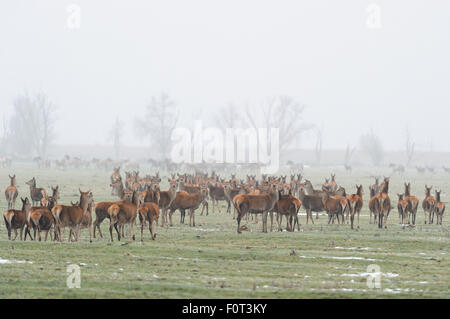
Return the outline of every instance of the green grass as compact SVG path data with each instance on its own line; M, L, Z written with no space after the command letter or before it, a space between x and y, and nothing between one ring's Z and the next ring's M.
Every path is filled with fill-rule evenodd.
M327 225L325 216L321 215L314 225L305 225L305 216L300 216L301 231L292 233L284 232L261 233L261 221L256 226L250 222L251 232L236 233L236 224L222 206L222 212L202 216L196 215L197 227L188 227L188 216L185 225L179 225L179 212L174 215L174 228L159 228L156 241L150 241L148 229L144 232L145 242L110 242L108 237L89 243L87 230L82 230L82 240L76 243L33 242L9 241L2 221L0 227L0 259L14 261L28 261L32 263L0 263L0 298L406 298L450 298L449 259L450 236L446 215L442 226L423 224L423 213L420 207L415 229L399 225L396 208L389 215L388 228L380 230L368 222L367 198L366 194L360 229L351 230L349 225ZM92 190L96 201L110 200L109 173L89 169L77 171L38 170L31 164L17 164L11 171L0 168L0 184L3 189L8 185L7 173L16 173L21 197L30 195L25 182L36 175L38 185L49 189L49 185L60 184L62 204L77 199L78 188ZM391 199L396 205L396 193L402 191L402 182L410 179L415 194L423 199L423 184L429 183L448 191L448 177L435 175L426 177L411 173L405 177L392 176ZM363 183L365 190L372 181L370 174L360 171L350 175L337 171L337 181L350 191L354 191L354 184ZM81 289L67 289L67 264L81 264ZM370 263L378 265L382 273L380 290L367 288L367 267ZM315 183L321 183L331 170L325 169L309 169L304 174ZM104 236L110 235L105 221L101 226ZM4 196L0 203L2 210L6 207ZM356 259L338 259L347 256ZM168 188L164 183L162 189Z

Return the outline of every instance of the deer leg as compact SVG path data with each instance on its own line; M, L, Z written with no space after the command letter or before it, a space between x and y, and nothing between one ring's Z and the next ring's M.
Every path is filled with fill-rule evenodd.
M172 210L170 210L169 215L170 222L170 226L173 226L172 220L172 216L174 211Z
M110 224L109 228L111 240L112 243L113 241L113 237L112 232L113 224L112 220L110 220Z
M316 219L319 219L319 212L316 212Z
M237 233L241 234L239 233L241 233L240 229L240 225L241 217L239 213L238 214L236 219L237 221Z

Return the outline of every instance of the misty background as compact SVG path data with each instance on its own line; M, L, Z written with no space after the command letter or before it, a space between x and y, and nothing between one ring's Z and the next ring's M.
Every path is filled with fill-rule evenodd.
M123 156L156 156L150 131L161 131L148 110L165 96L171 108L173 122L166 124L191 128L194 120L201 119L204 126L226 127L227 119L237 119L235 126L250 126L254 115L257 126L264 123L262 110L269 110L272 102L274 114L292 107L292 112L272 123L281 123L287 128L289 119L297 119L293 125L297 133L286 142L286 151L300 161L298 149L308 149L303 155L312 161L317 160L319 147L325 156L339 150L341 161L355 150L349 161L371 151L366 145L377 145L394 155L380 160L407 163L407 147L414 147L413 153L440 152L439 161L446 163L450 149L448 129L450 107L450 1L233 1L55 1L13 1L0 3L0 116L2 120L1 138L10 143L0 151L16 154L30 152L31 156L59 156L67 152L67 145L71 145L72 155L102 153L106 156L115 156L112 144L121 143ZM37 105L42 106L35 116L40 125L46 118L51 125L48 133L40 126L42 137L31 151L28 144L30 125L21 115ZM79 25L73 25L74 4L79 10ZM369 23L375 16L380 24L373 28ZM49 148L42 153L39 148L48 140Z

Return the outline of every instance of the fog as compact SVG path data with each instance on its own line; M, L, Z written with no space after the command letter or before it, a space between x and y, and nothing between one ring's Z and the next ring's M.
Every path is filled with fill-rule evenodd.
M136 117L142 116L152 97L166 92L180 110L179 126L191 127L194 119L201 119L210 125L215 112L229 103L258 105L268 97L286 95L306 106L303 117L305 121L323 128L323 149L345 149L348 144L357 145L360 135L372 130L380 137L386 150L399 150L404 148L407 126L419 149L450 151L448 128L450 110L450 2L445 0L424 1L252 1L113 1L107 0L85 1L55 1L1 1L0 9L0 116L8 117L11 113L13 100L18 94L44 92L57 108L54 144L109 144L108 134L118 115L124 124L124 145L148 145L147 141L139 139L134 128ZM81 10L79 28L70 28L70 4L77 4ZM379 6L379 26L374 28L368 22L371 2ZM310 132L301 137L299 147L314 148L316 136Z

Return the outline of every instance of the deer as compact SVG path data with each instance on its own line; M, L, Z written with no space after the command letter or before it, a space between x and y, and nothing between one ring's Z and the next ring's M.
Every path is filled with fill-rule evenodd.
M186 181L186 174L182 175L177 174L179 175L178 184L178 190L188 192L186 193L193 194L198 193L202 190L201 189L200 185L191 184L187 184ZM208 203L205 198L203 202L201 203L202 205L202 210L201 214L202 216L204 211L205 207L208 215ZM181 217L183 220L183 224L184 222L184 214L183 212Z
M445 173L448 173L446 174L450 173L450 168L443 166L442 167Z
M224 188L223 186L216 183L215 184L208 182L209 194L213 204L213 212L214 214L215 206L218 206L219 213L220 213L220 209L219 200L222 201L226 201L228 206L227 208L227 212L230 211L231 204L229 199L225 194Z
M305 180L304 187L305 190L307 195L311 195L318 196L322 198L325 196L325 191L323 190L315 190L312 185L312 184L309 180ZM314 205L316 206L314 211L316 212L316 219L320 218L319 217L319 212L323 211L323 209L321 210L319 210L320 205ZM299 197L299 198L302 202L303 204L303 200ZM308 214L307 216L307 222L308 220Z
M16 200L18 195L18 191L16 185L16 176L15 174L12 176L8 175L10 179L10 184L5 191L5 194L6 200L8 203L8 209L14 209Z
M436 201L434 208L434 212L436 215L436 224L438 225L442 225L442 220L445 209L445 204L442 202L441 201L440 194L441 196L441 190L438 191L436 190L435 189ZM433 224L433 219L432 222Z
M32 204L37 206L41 201L44 197L46 200L47 196L47 193L45 189L43 188L37 188L36 185L36 180L34 176L30 181L26 182L26 184L30 186L30 195L32 202Z
M397 207L399 215L399 220L401 224L405 224L405 222L407 219L409 224L408 201L404 199L404 194L397 194L398 198L398 202Z
M267 233L267 215L270 210L272 210L275 205L279 199L279 194L278 185L274 183L271 183L268 194L253 195L249 194L238 194L233 200L237 209L237 231L240 235L241 231L240 226L241 219L248 213L257 214L262 214L262 218L263 222L262 229L263 232Z
M158 205L160 210L162 210L161 227L163 227L167 221L167 213L172 203L176 197L177 193L177 186L176 181L177 180L173 179L172 180L168 179L169 183L169 190L165 191L159 191L159 203Z
M17 238L18 232L17 234L17 229L20 229L20 240L22 240L23 232L25 226L27 226L25 229L25 236L24 240L26 241L27 233L32 241L33 239L29 230L30 229L29 216L29 212L31 208L31 204L27 197L25 199L21 198L22 204L22 210L9 209L3 213L5 225L7 229L8 235L8 239L11 240L11 231L14 230L15 235L13 241Z
M337 218L338 224L339 222L339 215L343 216L342 217L342 223L344 223L344 211L346 210L348 202L346 197L344 196L330 196L331 192L325 190L325 194L323 198L322 196L322 200L324 208L328 215L329 221L328 219L328 223L329 225L331 221L334 216L338 217Z
M34 207L30 208L29 217L31 225L34 231L34 238L36 241L37 237L41 242L41 231L45 231L45 241L47 241L48 234L51 229L54 228L55 220L51 212L52 208L57 204L57 199L51 195L48 199L49 204L48 206ZM53 240L51 231L50 233L50 239ZM37 231L37 236L35 235ZM56 240L56 235L54 239Z
M235 196L244 191L243 190L242 188L238 188L234 186L232 186L232 182L229 183L225 183L224 186L224 193L226 197L227 197L229 202L233 203L233 221L236 217L236 206L234 206L234 204L233 200ZM227 212L230 213L232 211L227 209Z
M408 183L404 183L405 188L404 197L404 201L405 199L408 203L407 209L408 211L408 221L410 215L412 218L412 224L415 225L416 215L418 209L419 203L419 198L411 195L411 185L409 181Z
M61 229L68 227L72 230L73 236L75 241L78 241L82 220L88 209L89 204L93 201L93 199L91 191L83 192L79 188L80 196L79 205L73 205L69 206L63 205L56 205L51 209L52 214L55 219L56 232L60 242L62 242L63 238L61 233ZM72 241L72 236L69 236L69 242Z
M295 197L290 193L287 195L283 195L280 190L279 199L272 210L270 211L271 221L271 231L272 233L273 217L273 212L277 213L278 231L282 231L281 224L283 215L284 217L285 215L287 222L286 230L290 231L294 231L295 230L292 224L292 222L296 223L299 231L298 212L301 206L301 201Z
M359 223L360 212L363 206L363 194L364 194L362 185L356 185L356 194L352 194L347 196L348 201L350 210L350 215L351 229L353 229L354 221L354 217L356 213L358 217L358 228L360 228L360 221Z
M378 228L383 228L387 228L387 218L390 212L391 208L391 203L388 194L390 177L385 177L381 187L380 193L376 194L374 203L375 207L375 213L378 218Z
M88 207L85 214L83 216L82 220L80 224L80 231L83 229L88 228L89 232L89 241L92 242L92 212L94 204L93 197L90 193L91 198L92 197L90 201L89 202ZM73 233L72 228L69 233L69 237L74 235L74 231ZM71 201L72 206L76 206L80 204L78 203L72 203Z
M324 195L308 195L306 194L304 186L300 186L299 191L299 197L298 197L306 211L306 223L307 225L310 218L312 222L314 225L314 221L312 216L312 212L321 212L325 210L324 205L322 200L323 196Z
M121 229L123 234L123 229L125 225L129 225L130 229L129 233L132 239L135 240L134 227L135 221L137 217L139 204L144 199L140 197L140 193L135 190L133 190L131 202L122 201L117 203L112 204L107 211L110 219L110 223L109 232L110 230L111 243L113 240L112 230L113 225L117 233L118 237L118 241L120 241L121 237L120 231Z
M111 195L114 196L118 196L119 198L123 198L125 190L122 180L121 179L111 183L110 186L112 189Z
M181 223L184 223L185 210L189 210L190 214L189 215L190 219L189 220L189 225L195 227L195 211L205 200L208 195L208 190L206 186L200 186L200 192L198 193L190 194L185 191L178 191L175 198L170 205L169 212L170 226L173 226L172 220L172 216L175 210L179 209L181 213Z
M141 241L143 241L143 232L145 221L148 221L149 225L149 230L151 239L155 241L156 235L156 230L154 231L153 225L157 226L158 225L159 213L160 213L159 208L157 204L153 202L141 202L138 209L141 228Z
M120 166L116 168L113 168L113 172L111 176L111 183L113 184L118 181L121 180L122 180L120 173Z
M431 225L432 221L431 216L432 215L436 203L436 199L431 195L431 191L433 186L429 187L425 184L425 197L423 201L422 202L422 207L424 212L425 218L425 219L424 223L427 224L427 212L428 214L428 220Z

